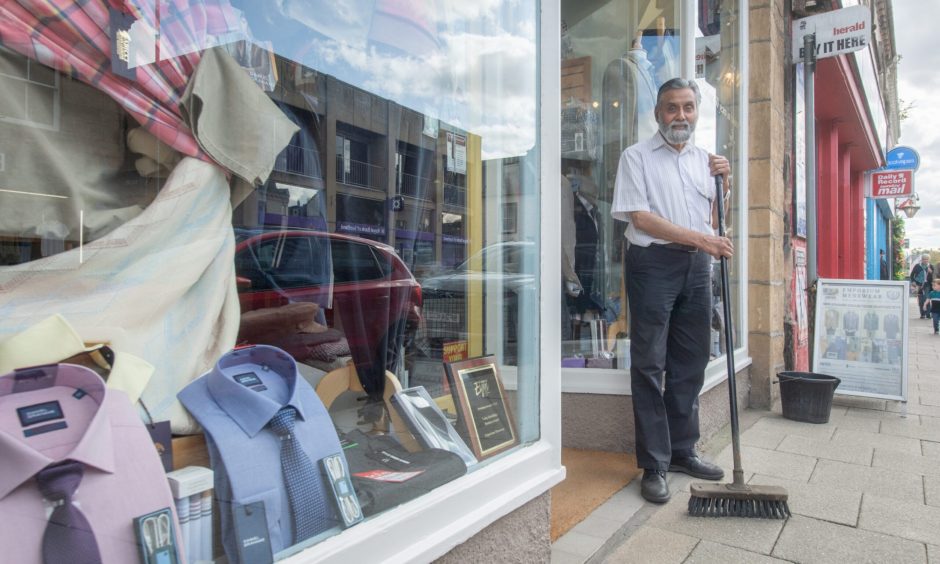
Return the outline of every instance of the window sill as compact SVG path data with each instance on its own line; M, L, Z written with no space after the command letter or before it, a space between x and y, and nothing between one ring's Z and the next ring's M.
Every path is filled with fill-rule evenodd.
M547 491L565 478L565 469L560 464L556 447L544 441L539 441L495 461L481 469L440 487L428 494L368 520L282 561L291 564L315 562L406 562L434 560L470 538L488 525Z

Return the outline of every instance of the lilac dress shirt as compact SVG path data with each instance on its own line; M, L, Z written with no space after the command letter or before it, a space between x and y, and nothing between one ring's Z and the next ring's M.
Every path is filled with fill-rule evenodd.
M0 377L0 556L1 561L21 563L41 562L41 544L51 505L42 499L34 475L50 464L70 459L84 464L84 476L73 499L90 523L104 562L139 562L140 558L133 523L133 518L168 507L173 511L176 539L180 539L171 492L153 442L126 395L120 391L107 388L101 378L89 369L75 365L58 364L20 370ZM18 409L57 402L63 416L25 426ZM45 426L55 429L31 435Z
M295 434L300 446L319 470L319 459L342 451L334 425L326 409L312 388L297 372L296 364L292 357L277 347L258 345L232 351L222 356L212 370L193 382L178 394L178 398L204 429L215 480L215 493L219 504L222 543L230 562L239 562L234 515L237 506L262 501L264 505L272 549L275 553L290 547L293 536L293 523L281 466L280 440L267 424L281 408L289 405L296 409ZM331 497L326 500L331 512L328 521L321 524L321 532L342 524ZM333 496L326 481L322 479L316 482L320 495Z

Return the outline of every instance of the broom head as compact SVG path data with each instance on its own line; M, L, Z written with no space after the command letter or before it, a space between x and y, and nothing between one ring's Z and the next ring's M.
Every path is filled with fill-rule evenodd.
M744 517L778 519L785 519L791 515L787 502L788 494L784 488L776 486L765 486L703 483L690 485L691 496L689 500L688 511L691 516L718 517Z

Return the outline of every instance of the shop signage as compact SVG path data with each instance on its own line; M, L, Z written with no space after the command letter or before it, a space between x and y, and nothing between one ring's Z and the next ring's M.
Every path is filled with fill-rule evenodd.
M466 359L468 355L468 343L465 339L460 341L446 342L443 345L443 358L445 362L455 362Z
M869 173L869 182L870 186L868 192L870 198L895 198L909 196L913 193L913 170L876 170Z
M386 228L383 226L345 222L337 222L337 231L349 233L352 233L368 235L380 235L384 236L386 233Z
M920 159L918 152L910 147L904 146L897 146L888 152L886 156L886 169L910 169L916 171L919 169Z
M512 416L499 375L495 357L488 356L446 364L449 383L459 411L459 420L476 458L482 460L518 444L519 440L516 433Z
M792 55L794 64L804 60L804 36L815 33L816 58L827 58L862 49L868 46L871 30L871 16L868 7L860 5L839 9L793 21Z
M813 372L838 377L842 381L836 390L837 394L861 396L906 401L908 365L907 354L909 281L873 281L819 279L816 307Z

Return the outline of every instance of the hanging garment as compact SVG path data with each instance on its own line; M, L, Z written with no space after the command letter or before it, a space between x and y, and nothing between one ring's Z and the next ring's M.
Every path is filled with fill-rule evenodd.
M177 391L212 366L215 360L234 345L239 322L239 308L234 277L234 238L231 226L230 187L220 167L193 158L185 158L177 165L152 204L138 216L86 246L24 264L0 267L0 340L59 312L87 342L104 342L149 362L156 369L142 397L155 420L170 419L174 433L192 433L198 429L175 398Z

